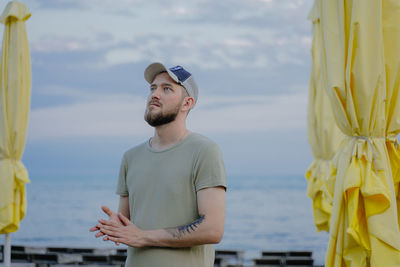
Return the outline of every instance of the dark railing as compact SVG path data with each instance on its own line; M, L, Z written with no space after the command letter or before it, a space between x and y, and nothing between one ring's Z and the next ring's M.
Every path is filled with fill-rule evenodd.
M49 267L81 265L111 266L118 267L124 266L126 255L126 249L115 249L111 248L107 249L83 248L55 247L47 247L11 246L11 262L21 267ZM230 250L216 250L214 267L248 267L253 266L262 267L309 267L313 266L314 261L312 257L312 252L308 251L263 251L260 258L256 258L246 262L244 258L244 251ZM3 262L4 256L4 248L0 245L0 262Z

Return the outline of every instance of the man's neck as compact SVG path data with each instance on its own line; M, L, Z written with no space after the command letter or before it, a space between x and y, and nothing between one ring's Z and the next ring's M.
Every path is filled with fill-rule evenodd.
M187 136L189 132L186 127L186 123L180 123L177 121L173 121L173 122L163 125L156 127L154 135L150 141L150 145L153 149L160 150L168 148L182 140Z

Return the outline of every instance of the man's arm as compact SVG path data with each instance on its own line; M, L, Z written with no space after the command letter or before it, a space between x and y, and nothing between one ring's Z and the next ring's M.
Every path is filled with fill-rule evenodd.
M225 214L225 187L214 187L200 190L197 194L199 218L185 225L167 229L145 230L141 230L130 221L127 217L120 213L118 215L124 226L118 225L113 221L100 220L99 229L107 235L107 239L119 243L123 243L129 246L136 247L156 246L161 247L185 247L198 245L219 243L222 238L224 230Z
M120 196L119 206L118 211L118 213L122 213L126 218L130 218L129 201L129 196Z

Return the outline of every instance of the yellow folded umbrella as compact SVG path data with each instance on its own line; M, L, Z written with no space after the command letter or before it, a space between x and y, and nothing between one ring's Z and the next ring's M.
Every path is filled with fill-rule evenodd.
M26 132L30 105L31 75L31 69L30 56L25 26L25 22L31 15L25 5L21 3L13 1L8 4L0 18L0 22L5 24L0 70L0 186L0 234L5 234L17 231L20 223L25 214L26 206L25 183L29 182L27 170L21 161L24 149L26 138Z
M322 36L321 31L320 18L321 0L316 0L308 18L313 22L312 57L312 65L309 89L308 118L307 117L308 127L308 140L312 150L315 159L307 170L306 175L308 186L307 192L313 203L314 223L319 231L329 231L329 226L330 216L332 209L333 193L328 191L327 178L331 168L331 162L343 139L343 135L336 124L335 119L326 90L326 84L323 80L325 76L320 73L325 69L321 69L323 57L321 46L321 40Z
M343 144L334 158L331 172L328 182L330 192L334 192L330 228L330 239L326 259L326 266L400 266L400 235L398 211L398 173L399 165L395 157L400 154L395 136L399 133L399 83L400 79L399 34L400 1L388 0L321 0L321 27L323 36L321 44L324 57L323 73L326 87L338 126L346 136Z
M400 4L392 1L394 3L386 3L383 7L383 12L385 15L383 26L384 25L383 37L384 41L384 50L386 74L386 85L387 97L386 116L387 120L386 127L386 131L388 138L386 142L390 160L393 178L393 182L395 190L397 202L397 211L399 226L400 224L400 146L396 137L400 131L400 79L400 13L398 10L400 8ZM392 9L397 7L397 11Z

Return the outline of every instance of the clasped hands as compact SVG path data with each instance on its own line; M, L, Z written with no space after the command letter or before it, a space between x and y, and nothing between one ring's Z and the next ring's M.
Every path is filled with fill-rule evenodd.
M96 238L103 236L103 241L113 241L117 246L121 243L129 246L138 248L146 246L145 241L145 231L140 229L121 213L116 214L116 213L112 211L106 206L102 206L102 210L109 216L109 220L99 219L97 225L91 228L90 227L90 232L97 232L95 235Z

